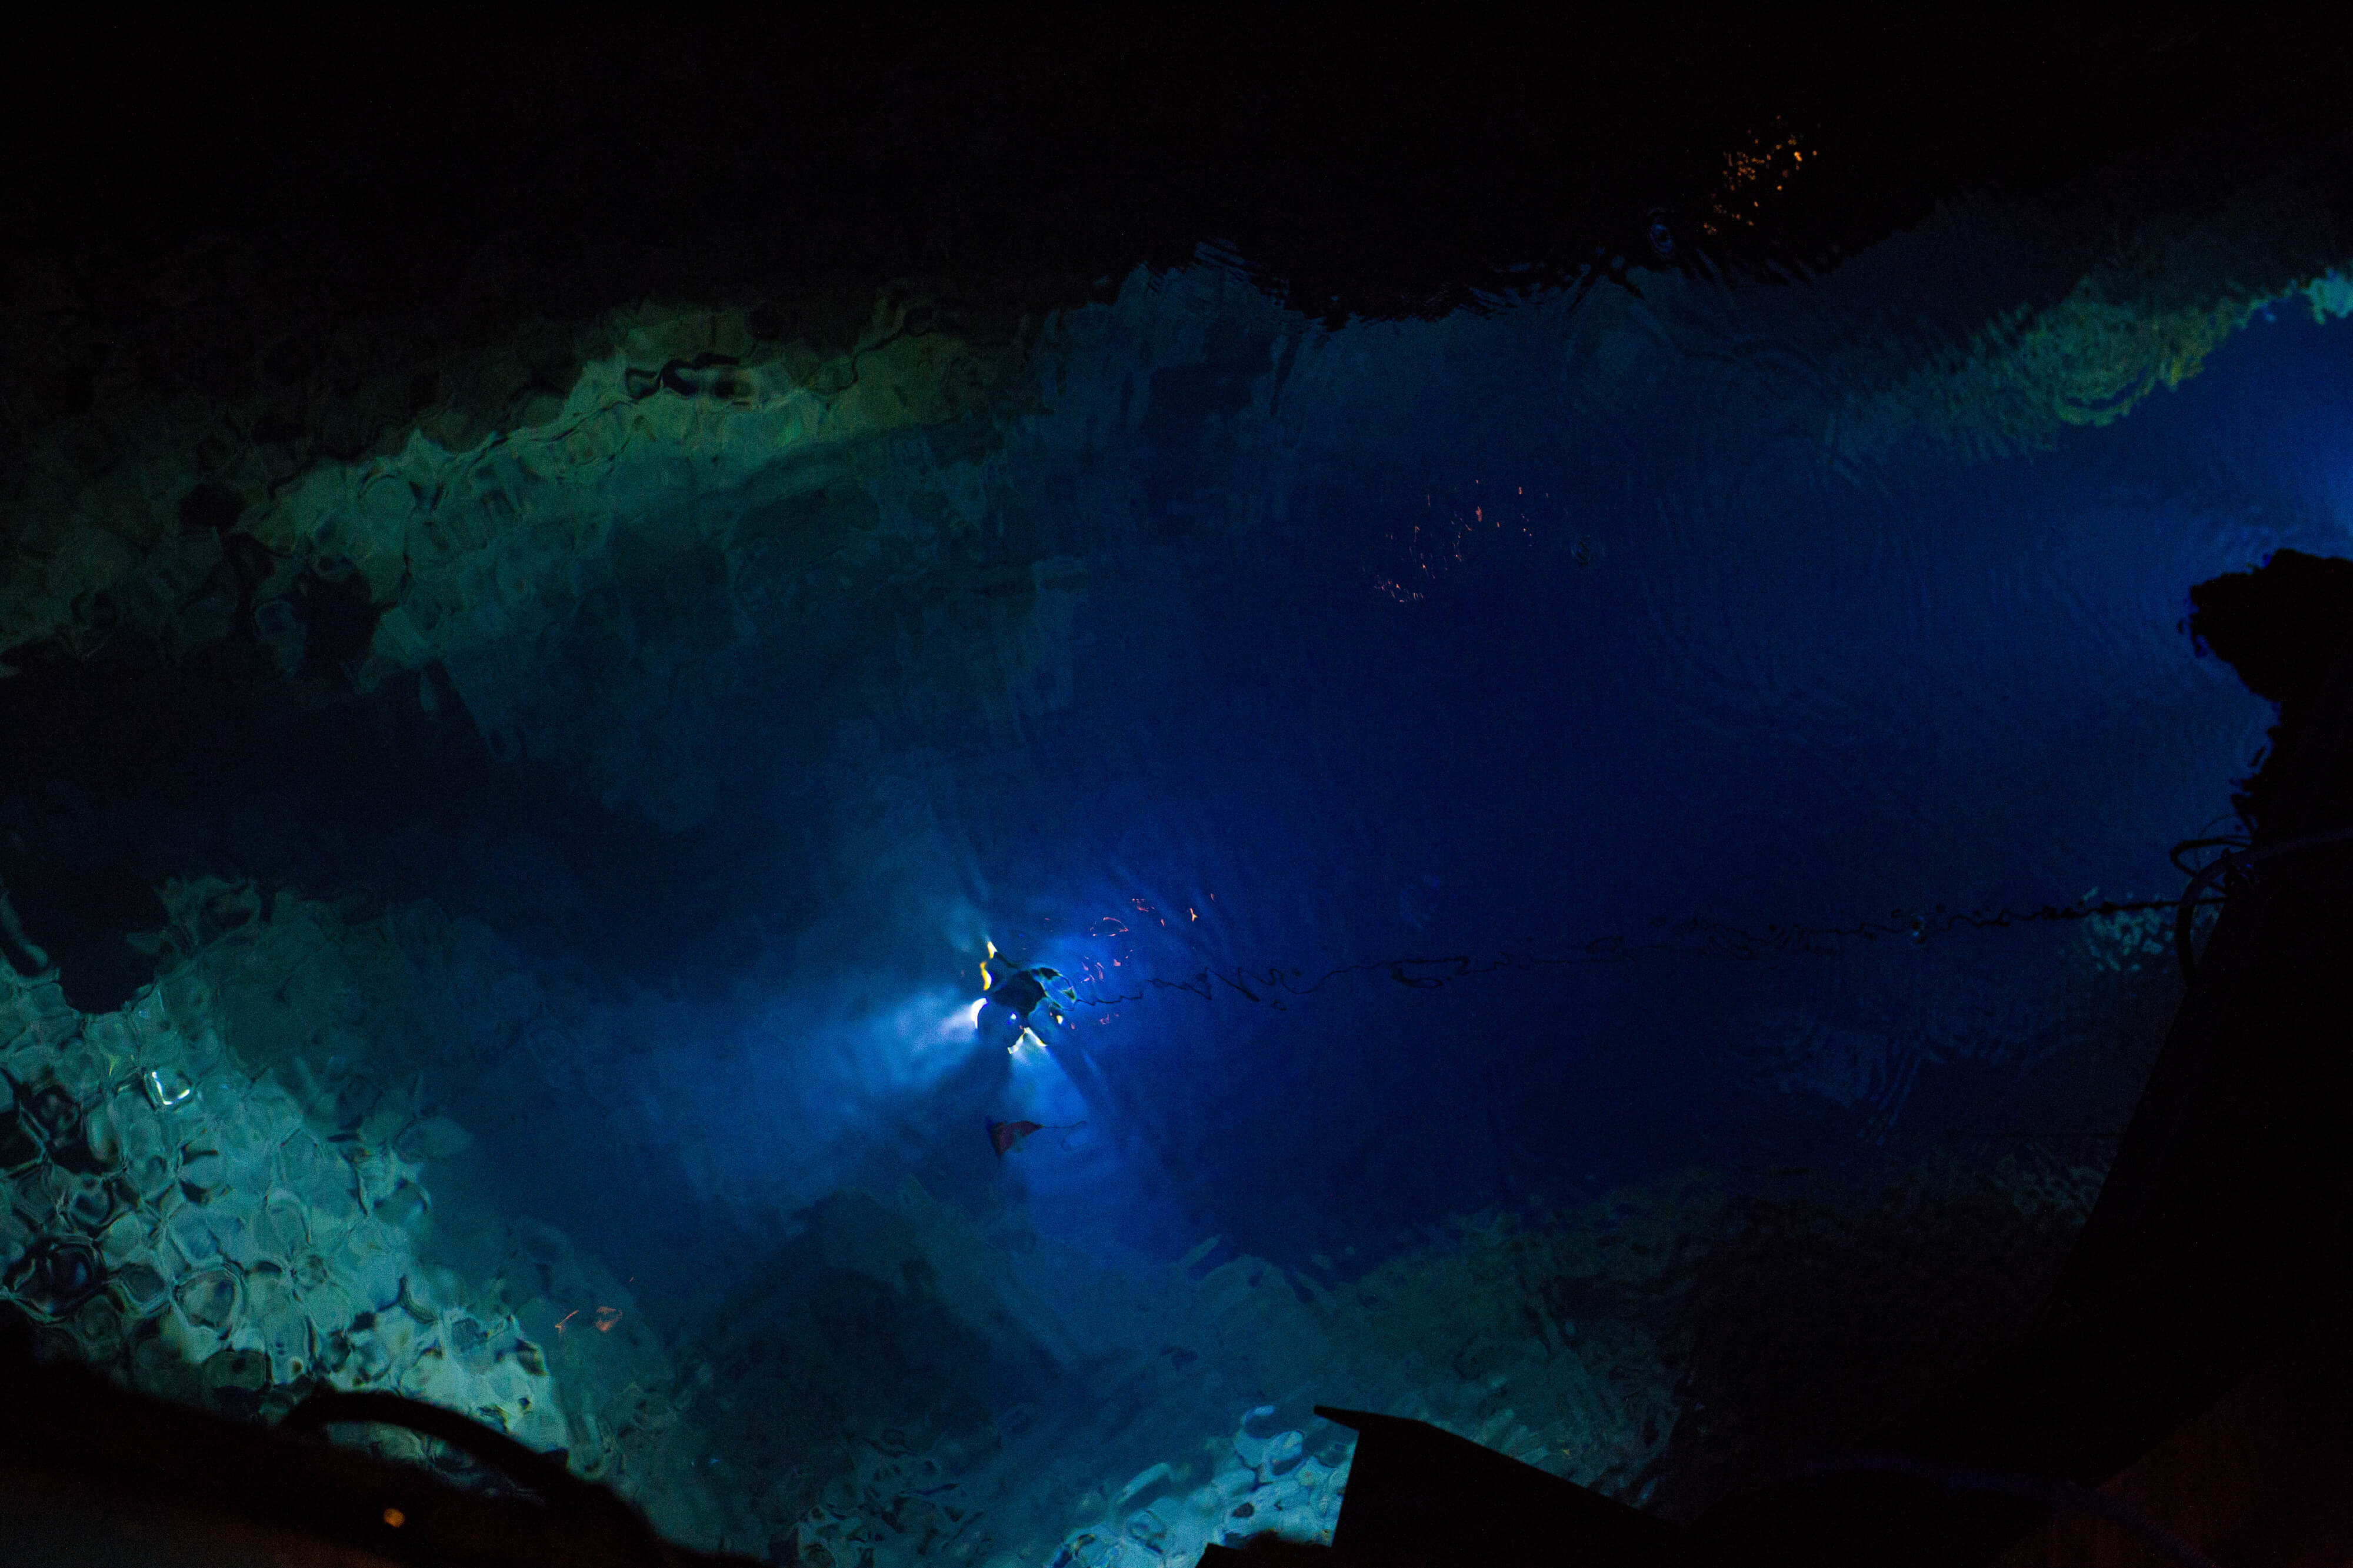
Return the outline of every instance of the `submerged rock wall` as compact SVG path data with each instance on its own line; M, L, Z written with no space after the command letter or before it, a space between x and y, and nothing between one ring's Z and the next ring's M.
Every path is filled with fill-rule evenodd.
M2315 211L2301 191L2276 186L2241 193L2218 212L2189 221L2152 223L2124 239L2054 300L2003 307L1947 343L1919 334L1915 322L1895 321L1884 345L1857 348L1854 374L1825 441L1829 460L1854 478L1903 445L1916 442L1947 460L1969 463L2052 448L2071 428L2105 426L2126 417L2148 396L2195 377L2212 353L2255 317L2278 306L2310 310L2317 318L2347 313L2328 215ZM1888 249L1902 255L1916 241L1893 241Z
M212 453L208 434L131 407L108 410L129 447L93 476L54 451L10 500L0 552L0 648L84 658L132 647L173 664L231 638L255 643L284 680L322 682L326 696L365 694L391 676L430 670L419 700L460 702L498 754L582 770L602 797L670 829L693 826L711 810L710 694L729 691L733 661L792 657L795 627L840 613L845 589L892 584L894 607L938 616L954 568L978 606L1039 591L1030 561L987 564L976 538L988 501L983 456L1023 350L978 344L942 330L936 303L885 297L843 353L774 339L761 310L638 307L565 330L538 321L476 370L513 395L493 401L493 422L444 402L374 428L370 456L312 447L299 462L257 438Z
M995 1563L1138 1561L1264 1528L1325 1529L1345 1458L1307 1439L1315 1399L1417 1415L1593 1484L1640 1497L1684 1421L1664 1332L1627 1302L1654 1290L1719 1211L1697 1208L1642 1230L1612 1215L1525 1232L1492 1215L1345 1282L1246 1258L1136 1279L1019 1233L989 1234L911 1182L890 1201L842 1199L823 1269L784 1269L704 1344L649 1322L626 1276L466 1184L464 1133L418 1100L417 1079L460 1064L522 1130L571 1091L620 1095L628 1075L500 958L496 936L435 913L194 878L165 884L154 979L118 1011L78 1013L43 973L10 978L7 1292L58 1348L226 1408L265 1411L311 1382L403 1389L494 1420L646 1503L666 1531L703 1544L795 1538L807 1559L908 1561L947 1543ZM1378 375L1377 343L1316 339L1255 294L1249 328L1212 342L1212 277L1007 346L942 331L923 300L892 297L827 351L745 309L636 308L564 328L542 321L405 388L381 377L323 396L301 343L259 368L296 391L132 416L104 397L58 426L13 495L0 577L0 647L34 667L105 658L184 664L234 643L255 655L237 677L287 684L322 707L396 694L464 715L501 760L540 767L667 834L710 823L745 752L782 772L813 750L735 726L752 689L822 685L856 693L831 777L863 786L826 827L846 875L868 875L909 837L863 765L959 713L984 744L1009 744L1065 694L1082 564L1024 532L996 462L1004 428L1077 378L1060 440L1147 426L1168 451L1112 509L1137 529L1259 528L1269 515L1241 472L1291 375ZM2294 278L2236 279L2202 251L2174 270L2116 268L2033 318L2003 319L1954 361L1873 378L1831 455L1860 461L1922 434L1966 459L2039 443L2065 425L2105 423L2170 384ZM1617 296L1572 324L1587 396L1602 401L1662 373L1654 338L1725 302L1677 279L1656 283L1639 333ZM981 1352L892 1422L860 1357L891 1350L900 1319ZM2003 1202L2072 1213L2081 1172L2010 1171ZM813 1278L875 1313L828 1315ZM1860 1103L1872 1085L1838 1079L1811 1091ZM2315 310L2340 309L2341 282L2307 285ZM1170 1454L1166 1434L1191 1431L1204 1451Z
M87 1363L132 1388L251 1417L280 1415L313 1388L393 1391L462 1413L543 1451L567 1450L572 1468L638 1501L674 1539L757 1547L749 1525L692 1472L707 1445L681 1425L686 1387L623 1281L551 1227L485 1209L459 1185L454 1213L434 1177L471 1144L468 1132L419 1097L428 1070L448 1065L450 1012L491 1013L499 976L460 964L453 973L447 924L435 911L337 906L207 877L167 888L173 924L150 939L167 954L160 977L115 1013L79 1014L52 980L0 973L0 1310L25 1321L47 1352ZM370 1447L473 1479L464 1457L392 1428L372 1430Z

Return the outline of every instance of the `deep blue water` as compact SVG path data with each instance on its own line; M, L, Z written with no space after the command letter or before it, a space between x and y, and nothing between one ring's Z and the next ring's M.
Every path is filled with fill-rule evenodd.
M1657 921L1842 925L1895 910L2021 908L2169 889L2164 848L2212 820L2266 713L2179 632L2189 584L2284 543L2325 544L2339 534L2311 458L2329 443L2281 439L2272 409L2293 385L2304 421L2344 402L2346 356L2327 331L2295 321L2263 326L2198 379L2111 429L2069 432L2053 452L1988 466L1883 465L1868 488L1829 476L1809 444L1735 426L1672 385L1614 417L1566 407L1506 353L1337 383L1290 467L1232 476L1281 521L1241 561L1186 572L1159 616L1114 594L1088 641L1092 716L1040 742L1037 792L1009 808L1051 824L1052 847L1025 842L999 875L1064 931L1117 914L1141 942L1036 945L1040 956L1123 951L1153 979L1326 970L1417 955L1568 957L1597 935L1655 936ZM1827 1029L1998 1064L2031 1054L2060 940L2048 931L1945 936L1752 963L1701 954L1521 970L1411 990L1370 971L1338 976L1277 1012L1213 978L1208 998L1156 989L1064 1050L1104 1144L1058 1198L1092 1209L1119 1169L1144 1192L1173 1188L1193 1234L1222 1233L1280 1258L1378 1237L1455 1213L1525 1204L1693 1161L1736 1166L1818 1152L1815 1118L1759 1100L1742 1068L1760 1033ZM1421 578L1394 536L1437 521L1441 570ZM1902 1110L1920 1131L1939 1123L1936 1069ZM1370 588L1384 568L1423 592L1402 605ZM1156 565L1182 545L1130 546ZM1130 1127L1139 1158L1112 1153Z
M1354 1247L1354 1268L1457 1214L1554 1205L1676 1169L1829 1163L1980 1124L2021 1078L2066 1050L2051 1014L2076 932L2067 922L1750 952L1725 934L2171 892L2166 848L2223 816L2270 713L2179 629L2190 584L2283 547L2337 547L2353 366L2343 331L2284 306L2115 425L2058 428L2047 449L1965 463L1903 436L1843 468L1826 455L1842 377L1835 279L1809 301L1546 302L1493 317L1317 332L1215 274L1132 283L1119 306L1071 321L1069 362L987 463L989 521L1057 583L1068 626L1021 649L960 647L925 664L920 616L901 619L901 675L814 694L781 682L736 694L747 734L788 722L800 750L772 832L820 837L831 810L850 879L734 997L641 1004L618 1127L594 1114L516 1150L554 1187L588 1160L629 1171L643 1225L607 1191L593 1226L617 1254L670 1258L693 1225L776 1222L845 1180L885 1190L905 1174L978 1215L1008 1208L1109 1255L1172 1258L1205 1237L1287 1264ZM977 1050L961 1026L983 941L1085 980L1073 1027L1016 1057ZM995 1162L979 1129L988 1116L1087 1124Z
M497 1426L617 1492L676 1541L836 1568L1166 1568L1258 1531L1329 1535L1352 1445L1319 1404L1411 1416L1674 1520L1835 1444L2014 1337L2060 1272L2177 1006L2169 847L2223 832L2275 715L2184 630L2193 586L2286 549L2353 555L2353 289L2311 155L2337 126L2263 28L2052 29L1986 94L1779 37L1690 69L1580 26L1568 57L1423 29L1397 52L1322 28L1308 50L1090 31L1042 48L1007 31L679 37L615 73L572 48L473 49L456 118L416 60L374 115L363 71L335 73L335 113L373 140L284 134L285 60L241 98L180 48L166 76L274 110L162 164L134 113L100 210L35 194L9 310L26 350L5 423L26 458L0 506L0 1319L151 1393L269 1419L313 1386L394 1388ZM1072 993L1011 1050L975 1023L1017 967L1049 965ZM1189 266L1085 279L1207 235ZM108 101L148 68L110 38ZM1472 300L1440 320L1331 321Z

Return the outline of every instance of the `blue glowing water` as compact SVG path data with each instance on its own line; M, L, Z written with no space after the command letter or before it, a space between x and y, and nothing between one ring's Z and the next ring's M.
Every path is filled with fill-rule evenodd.
M1116 997L1016 1083L1055 1116L1091 1111L1090 1155L1024 1166L1040 1212L1135 1208L1161 1248L1219 1232L1275 1257L1380 1242L1449 1214L1559 1198L1675 1164L1820 1157L1820 1102L1755 1093L1759 1046L1841 1059L1821 1080L1856 1079L1848 1109L1926 1131L1982 1107L1977 1081L2035 1055L2066 931L1977 932L1746 961L1698 952L1486 974L1429 989L1396 984L1380 966L1397 957L1576 957L1591 937L1658 938L1657 921L1841 925L1896 910L2021 909L2169 888L2164 847L2213 820L2268 714L2178 630L2189 584L2289 542L2325 549L2342 535L2314 438L2283 439L2281 426L2342 416L2348 368L2339 336L2303 320L2262 323L2196 380L2110 428L2064 430L2052 451L1969 466L1900 452L1857 481L1830 474L1783 370L1698 375L1663 352L1625 404L1597 406L1555 369L1576 336L1566 309L1313 341L1293 361L1280 405L1147 416L1071 450L1050 428L1009 489L1050 499L1068 466L1129 479L1119 506L1039 504L1038 531L1086 556L1095 591L1072 637L1071 704L956 781L994 930Z
M820 789L882 803L863 884L810 928L765 997L702 1009L670 1031L696 1042L648 1063L653 1095L693 1099L709 1186L788 1206L846 1177L881 1183L909 1170L954 1202L1024 1204L1043 1223L1170 1257L1208 1234L1276 1259L1353 1245L1361 1259L1451 1214L1555 1203L1670 1168L1827 1159L1889 1125L1925 1135L1985 1112L1988 1093L2052 1047L2046 1014L2072 929L1961 931L1739 957L1691 921L1751 931L2170 890L2165 848L2222 814L2269 713L2178 629L2189 584L2285 544L2327 552L2344 535L2340 444L2353 388L2344 331L2284 310L2238 336L2195 378L2107 427L2059 427L2048 449L1967 463L1903 437L1837 472L1825 442L1852 391L1788 317L1759 329L1739 301L1542 303L1504 315L1315 332L1214 273L1133 286L1119 306L1076 320L1042 411L1013 424L990 464L991 527L1020 540L1063 624L1038 647L976 648L977 704L860 712L849 696L812 702L831 745ZM978 1060L959 1034L982 938L1085 979L1072 1026L1009 1060ZM976 1131L985 1114L1090 1124L999 1167Z
M1071 1486L1181 1455L1258 1402L1284 1354L1316 1397L1351 1401L1303 1351L1175 1344L1191 1392L1115 1416L1082 1369L1128 1338L1204 1334L1154 1271L1215 1241L1192 1277L1238 1256L1328 1282L1432 1242L1453 1215L1542 1215L1695 1166L1734 1184L1771 1166L1856 1167L1957 1138L2102 1138L2036 1084L2116 1069L2085 1045L2113 1022L2068 1011L2093 953L2074 920L1983 928L1948 917L2178 892L2167 848L2218 824L2273 715L2180 630L2190 585L2289 546L2328 554L2346 544L2353 335L2284 306L2236 334L2192 378L2103 426L2046 419L2007 451L1960 451L1972 413L1904 378L1936 345L1860 343L1878 282L1862 268L1802 290L1728 297L1675 279L1477 317L1319 331L1215 270L1147 279L1042 334L1036 395L956 478L918 443L867 479L881 516L928 483L965 485L989 548L1014 563L978 630L910 603L881 651L872 626L805 626L787 661L705 699L764 783L726 807L746 868L717 889L644 888L645 907L736 900L772 936L727 988L649 989L596 1026L625 1047L592 1058L565 1117L509 1120L505 1201L570 1224L686 1321L765 1254L846 1188L960 1214L1009 1285L1003 1367L971 1374L992 1404L1044 1403L1024 1464L1067 1467ZM1081 1004L1008 1054L970 1027L987 943L1074 979ZM1063 1125L999 1159L982 1130L988 1118ZM1069 1382L1040 1394L1012 1370L1050 1363ZM2084 1101L2129 1106L2129 1083Z

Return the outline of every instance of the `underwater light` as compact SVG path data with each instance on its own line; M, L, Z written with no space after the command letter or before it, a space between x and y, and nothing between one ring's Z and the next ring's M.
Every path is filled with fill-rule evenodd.
M1040 1006L1056 1027L1071 1027L1065 1006L1076 1007L1080 1000L1075 984L1054 967L1043 964L1020 969L1007 963L1002 980L989 966L1005 962L992 942L986 942L987 953L980 964L983 995L973 1005L969 1016L976 1032L1010 1034L1008 1054L1016 1053L1026 1041L1042 1052L1048 1048L1032 1024L1033 1012Z

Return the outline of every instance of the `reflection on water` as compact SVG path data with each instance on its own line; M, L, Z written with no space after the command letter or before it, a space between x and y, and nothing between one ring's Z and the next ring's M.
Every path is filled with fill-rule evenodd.
M57 1332L180 1394L265 1409L303 1377L409 1390L498 1420L633 1494L683 1539L795 1545L811 1563L1187 1562L1205 1540L1329 1531L1349 1448L1314 1403L1424 1416L1556 1472L1658 1506L1700 1502L1794 1393L1710 1338L1810 1247L1911 1258L1875 1279L1873 1378L1918 1371L1906 1306L1978 1288L1920 1258L1970 1258L2003 1277L1971 1331L1998 1337L2079 1222L2170 1007L2166 849L2221 813L2269 713L2177 631L2189 585L2279 546L2340 549L2342 482L2322 455L2353 394L2343 326L2214 290L2168 315L2103 292L2040 313L1899 331L1924 253L1970 240L1953 216L1812 285L1733 295L1678 274L1437 321L1318 330L1217 268L1150 277L995 355L917 335L873 344L855 383L745 353L719 384L674 374L661 321L613 330L561 416L492 453L411 449L311 479L284 518L371 573L392 476L418 586L383 616L369 676L575 793L413 848L401 895L377 906L224 878L173 887L158 984L85 1016L54 984L17 983L8 1000L9 1289ZM1064 981L997 1037L981 1026L982 963ZM667 850L595 852L611 822Z

